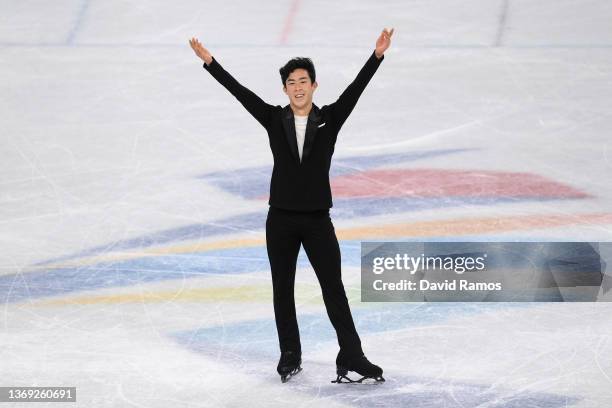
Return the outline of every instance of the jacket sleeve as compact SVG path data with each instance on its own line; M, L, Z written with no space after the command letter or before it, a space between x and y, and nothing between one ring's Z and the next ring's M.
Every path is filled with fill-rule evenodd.
M354 80L339 97L336 102L332 103L329 107L338 132L352 111L365 88L377 70L380 64L384 59L384 54L379 60L373 51L371 55Z
M267 128L269 124L273 106L266 103L254 93L242 85L225 70L223 68L213 56L213 60L210 65L203 63L203 68L206 70L238 100L255 119L263 126Z

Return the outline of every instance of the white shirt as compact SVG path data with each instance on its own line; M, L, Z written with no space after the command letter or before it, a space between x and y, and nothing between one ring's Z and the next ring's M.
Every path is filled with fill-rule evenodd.
M294 115L297 143L300 160L301 163L304 142L305 138L305 134L308 118L308 116L300 116Z

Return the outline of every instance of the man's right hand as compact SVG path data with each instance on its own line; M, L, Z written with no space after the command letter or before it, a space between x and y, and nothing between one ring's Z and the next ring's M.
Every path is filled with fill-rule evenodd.
M193 37L193 38L189 40L190 45L192 49L193 49L196 55L200 58L209 66L213 59L209 51L205 48L202 45L197 38Z

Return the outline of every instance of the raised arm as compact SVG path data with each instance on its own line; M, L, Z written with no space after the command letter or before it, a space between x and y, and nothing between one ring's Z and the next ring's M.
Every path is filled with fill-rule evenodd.
M360 71L355 79L339 97L337 101L330 105L333 115L337 130L339 130L350 114L355 106L360 96L378 68L384 57L384 53L390 45L390 40L394 30L393 28L389 31L385 28L376 41L376 48Z
M254 93L242 85L226 71L223 68L205 47L204 48L197 38L192 38L189 42L191 47L197 56L203 60L203 67L240 102L255 119L264 127L268 127L273 106L266 103Z

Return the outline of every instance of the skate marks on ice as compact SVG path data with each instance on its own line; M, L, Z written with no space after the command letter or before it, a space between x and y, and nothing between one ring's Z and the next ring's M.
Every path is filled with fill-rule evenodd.
M334 198L333 219L352 219L412 211L454 207L459 208L467 205L494 206L506 203L521 203L584 199L594 198L588 194L563 182L535 174L518 172L504 172L484 170L466 170L415 168L413 163L441 156L469 153L480 149L440 149L434 150L365 156L354 156L335 159L330 174ZM39 262L35 266L41 266L118 251L126 251L232 234L252 235L255 231L262 231L265 224L266 211L260 211L224 217L201 223L186 225L114 242ZM273 168L264 166L209 173L197 177L243 200L266 201L269 188L269 178ZM612 215L602 220L596 217L591 222L610 222ZM412 167L408 168L388 167L389 164L404 164Z
M0 276L0 302L5 303L13 303L54 297L58 301L61 297L84 291L111 288L120 288L165 281L184 281L186 286L191 287L189 280L213 276L222 276L251 273L255 271L262 271L267 279L269 275L269 263L264 246L212 250L195 253L183 253L154 256L146 256L114 262L101 262L90 265L52 269ZM344 257L343 266L358 266L360 261L360 247L358 243L350 242L340 242ZM302 250L298 258L298 268L307 268L311 265ZM95 303L95 296L89 295L88 303ZM193 289L200 289L197 285Z
M440 156L457 155L485 149L443 149L368 156L357 156L335 159L330 170L330 179L335 199L347 199L363 197L380 198L400 197L423 198L446 197L505 199L562 199L591 198L588 194L559 181L537 174L512 171L494 171L486 169L446 169L442 168L414 167L415 162ZM269 179L273 167L254 167L206 174L199 177L227 192L248 199L267 200L269 191ZM411 166L398 169L398 165Z
M74 295L80 292L113 288L120 289L149 283L179 281L183 290L180 295L174 292L172 299L179 300L183 295L186 299L198 292L197 299L204 301L208 299L207 294L211 295L210 299L216 298L205 290L197 280L204 277L246 274L261 271L263 280L269 277L269 263L264 246L246 247L239 247L192 253L181 253L153 256L141 256L136 258L113 262L101 262L90 265L44 270L0 276L0 302L5 303L13 303L37 300L47 301L53 303L61 303L63 297ZM343 267L359 267L361 260L360 241L341 240L340 244L343 256ZM91 304L99 302L129 300L119 295L120 291L109 300L109 293L103 293L98 297L90 293L84 298L65 298L66 302L86 303ZM297 265L299 269L311 267L304 252L300 251ZM163 293L156 293L157 301L165 298ZM137 301L148 301L147 298L137 297ZM240 289L234 287L230 292L237 293ZM256 287L249 290L256 291L262 288ZM256 299L251 295L250 300ZM245 300L237 298L233 300Z
M45 265L109 252L151 247L152 246L228 234L262 230L265 225L266 212L253 212L216 219L209 222L186 225L114 242L82 250L78 252L42 261L34 265ZM269 192L269 182L272 171L272 166L263 166L208 173L196 177L200 179L230 193L246 199L255 199ZM337 176L348 175L386 164L398 162L409 162L473 150L475 149L446 149L418 152L409 152L391 155L359 156L338 159L334 159L330 175L332 179ZM360 211L334 213L334 218L352 217Z
M317 399L329 399L355 407L471 407L504 408L543 407L554 408L567 407L578 401L578 398L549 393L510 389L495 385L409 375L387 370L384 374L386 382L379 384L334 384L330 381L335 378L335 351L328 354L324 361L320 358L309 358L309 355L319 355L329 349L335 349L336 340L332 327L323 314L298 316L303 350L301 372L285 384L281 383L275 368L279 353L274 319L255 320L174 333L170 336L180 344L217 362L221 362L250 377L261 378L265 383L286 387ZM354 309L354 316L362 336L411 327L425 326L446 321L454 317L474 315L484 312L517 307L529 307L528 304L452 304L392 305L374 309ZM384 367L384 361L376 361ZM395 358L388 353L386 358ZM348 373L354 377L356 373Z
M254 246L237 241L225 246L219 244L217 249L206 249L189 245L161 250L158 254L137 252L131 253L132 259L101 262L58 268L51 268L0 276L0 302L13 303L54 297L58 302L60 297L84 291L113 288L126 288L144 284L167 281L180 281L183 288L201 292L197 299L205 301L207 297L197 280L205 277L255 273L267 282L269 275L269 265L264 242ZM492 226L483 219L478 220L472 219L474 225L466 226L466 220L448 220L395 225L387 229L360 227L353 229L338 229L344 268L353 267L359 268L361 264L361 237L384 238L387 233L392 237L405 236L405 240L429 241L433 238L437 242L454 240L453 235L439 237L434 234L452 233L456 230L474 234L480 231L526 229L534 223L548 222L552 225L590 220L552 217L524 216L513 219L496 218ZM304 252L300 251L297 268L311 269L310 264ZM492 236L479 236L482 241L496 241L500 239ZM89 295L85 303L96 303L96 296ZM178 300L180 296L176 294L172 297ZM165 294L159 293L160 300ZM476 238L471 234L470 239ZM612 213L609 218L612 222Z
M383 167L390 164L395 165L402 163L410 163L421 160L425 160L455 154L475 151L480 149L434 149L430 150L361 156L334 157L330 170L330 179L341 176L345 176L362 172L366 170ZM242 197L246 199L256 199L269 192L269 180L272 173L272 166L253 167L231 170L206 173L197 177L225 191Z
M566 408L579 401L575 398L547 393L518 391L505 389L486 385L465 383L418 376L394 375L390 373L386 374L386 382L378 384L325 384L330 380L320 373L310 374L307 366L299 377L286 384L297 391L307 394L315 395L320 399L331 398L350 406L367 408L374 407L403 407L436 408L440 407L453 408L524 408L528 407L549 408ZM312 370L321 371L320 364L312 365Z

